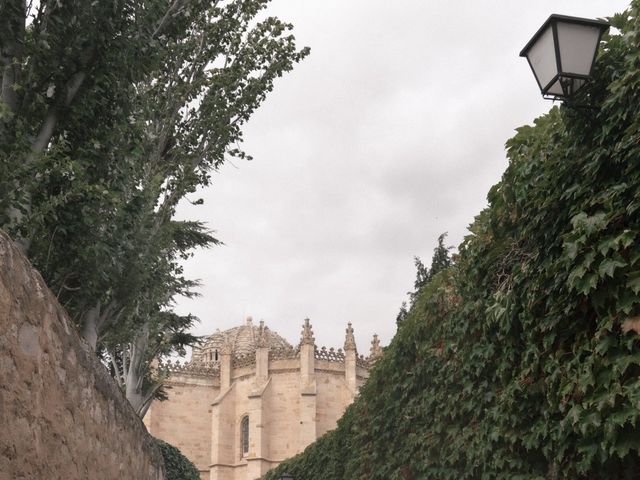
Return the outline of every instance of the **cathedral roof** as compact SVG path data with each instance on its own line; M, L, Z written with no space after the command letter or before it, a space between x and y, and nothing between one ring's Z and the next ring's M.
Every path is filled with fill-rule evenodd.
M224 331L218 331L211 335L205 338L200 347L194 347L192 358L192 362L203 362L218 361L218 355L222 353L223 347L227 343L226 347L231 349L231 353L236 357L252 354L256 351L259 341L272 350L293 348L288 341L275 332L262 325L258 326L254 325L250 316L244 324Z

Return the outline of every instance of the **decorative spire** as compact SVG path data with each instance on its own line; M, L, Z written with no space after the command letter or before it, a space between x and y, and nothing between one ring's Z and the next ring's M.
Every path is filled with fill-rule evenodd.
M253 320L251 316L248 316L246 319L246 325L248 326L252 326L253 324L252 325L252 320Z
M344 346L344 350L347 351L356 351L356 345L354 335L354 331L352 327L352 325L349 321L346 331L346 336Z
M380 347L380 342L377 334L374 334L371 342L370 357L369 355L370 360L374 361L381 357L383 352L381 345Z
M267 335L268 327L265 327L264 322L265 321L260 321L260 323L258 329L258 335L256 343L257 348L263 348L268 347L268 340Z
M232 346L229 340L229 337L226 333L224 336L224 341L222 346L219 352L223 355L231 355L232 353Z
M313 332L311 326L310 321L307 317L304 321L301 340L300 345L314 345L315 341L313 336Z

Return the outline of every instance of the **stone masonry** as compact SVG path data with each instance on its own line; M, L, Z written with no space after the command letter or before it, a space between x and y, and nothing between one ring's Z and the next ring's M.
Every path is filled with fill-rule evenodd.
M346 330L344 349L317 348L309 320L305 320L299 344L295 347L263 324L255 325L249 317L244 325L210 335L201 348L195 348L190 363L160 365L169 375L169 400L162 402L154 402L145 417L145 422L152 434L176 446L197 465L203 480L255 480L282 461L300 452L317 438L333 428L355 396L368 375L369 366L380 356L381 350L377 336L373 339L370 357L366 358L357 355L353 329L350 323Z
M165 477L162 455L139 418L89 346L79 338L72 323L38 273L13 246L11 240L0 230L0 480L28 480L51 479L80 480L94 479L109 480L114 479L161 480Z

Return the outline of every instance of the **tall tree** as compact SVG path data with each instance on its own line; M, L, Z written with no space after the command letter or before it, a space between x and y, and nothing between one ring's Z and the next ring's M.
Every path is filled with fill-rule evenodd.
M406 301L403 301L396 317L396 325L399 326L406 318L408 314L407 304Z
M409 307L404 300L396 317L396 323L398 326L403 322L407 315L409 309L413 306L420 291L437 273L450 267L453 263L450 252L453 247L445 247L444 240L447 235L447 231L438 237L436 248L435 246L430 268L427 268L418 256L414 256L414 262L416 269L416 277L414 281L414 287L413 291L407 293L409 296Z
M113 118L123 114L127 98L126 89L149 72L157 58L145 47L162 32L162 10L170 10L170 1L125 0L112 2L94 2L90 8L78 0L61 2L49 0L34 3L21 0L7 0L0 8L0 66L2 74L2 116L0 122L3 168L0 184L0 224L9 229L25 254L36 232L31 217L37 218L41 212L35 211L33 197L41 186L42 176L51 171L42 168L46 153L60 143L60 135L69 131L70 124L95 126L101 121L108 127Z
M446 247L444 244L444 240L447 235L447 231L438 237L438 243L434 250L432 258L431 266L428 272L428 279L430 279L439 272L450 267L453 263L451 257L450 252L453 247Z
M2 95L0 108L0 226L9 231L55 291L93 348L108 344L115 357L124 357L130 372L144 372L151 360L147 352L156 352L152 341L179 324L183 334L187 324L170 311L174 295L193 294L177 260L190 256L193 249L219 243L200 222L179 223L173 220L176 206L199 188L210 184L210 176L228 157L251 158L241 149L242 127L272 89L275 80L308 54L308 49L297 50L290 24L262 15L270 0L123 0L93 3L89 8L78 0L62 1L44 0L35 5L13 0L0 6ZM127 374L126 390L145 396L139 375Z

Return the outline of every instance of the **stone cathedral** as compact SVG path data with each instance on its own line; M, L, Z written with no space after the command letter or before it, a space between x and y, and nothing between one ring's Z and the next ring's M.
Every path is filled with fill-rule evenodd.
M255 480L284 460L298 453L324 433L334 428L347 407L354 399L360 386L368 376L369 367L382 353L377 336L373 338L370 354L367 358L357 354L353 328L348 324L343 350L316 346L310 321L305 319L300 341L296 347L261 323L255 326L249 317L245 324L207 337L201 346L194 349L191 361L182 365L169 363L159 367L168 371L168 401L153 401L144 419L150 433L179 448L198 467L202 480Z

